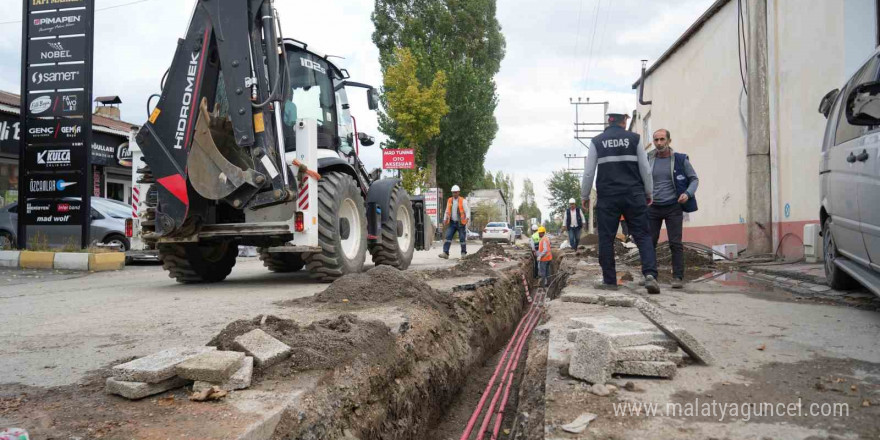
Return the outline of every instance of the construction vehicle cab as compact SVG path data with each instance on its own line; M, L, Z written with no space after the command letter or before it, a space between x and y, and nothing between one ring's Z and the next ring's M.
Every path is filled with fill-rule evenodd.
M359 146L373 144L372 137L358 132L346 88L366 89L368 109L377 109L377 93L371 86L350 81L348 73L302 42L282 37L272 0L198 0L185 38L180 40L154 109L136 136L147 166L140 170L140 182L152 185L156 195L141 222L144 239L156 243L164 268L180 282L207 282L224 280L234 266L238 244L260 247L260 257L271 271L288 272L307 268L313 277L326 282L362 270L368 251L374 263L405 269L410 263L415 249L426 248L428 238L423 203L411 200L398 179L380 179L380 171L367 172L358 155Z

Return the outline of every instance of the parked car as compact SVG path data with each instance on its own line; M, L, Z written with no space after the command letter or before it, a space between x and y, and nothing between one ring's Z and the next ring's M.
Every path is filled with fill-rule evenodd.
M519 226L518 225L515 229L515 238L518 239L522 238L523 232L523 228Z
M130 208L126 205L122 205L108 199L93 196L91 210L92 220L90 233L93 242L116 247L122 250L128 250L130 245L125 233L125 220L129 218L131 214ZM70 243L72 238L78 241L80 225L50 226L33 225L28 227L29 236L33 237L38 233L44 233L50 247L62 247ZM18 204L14 203L0 209L0 248L7 248L14 247L16 242L18 215ZM62 200L78 201L80 198L66 198Z
M467 231L467 235L466 239L469 240L479 240L480 238L480 234L469 229Z
M483 244L494 241L496 242L513 243L514 241L514 231L507 222L489 222L483 230L482 239Z
M824 96L819 109L827 118L820 169L821 215L825 274L829 285L836 289L846 289L860 283L880 297L880 80L880 49L850 78L841 90L835 89Z

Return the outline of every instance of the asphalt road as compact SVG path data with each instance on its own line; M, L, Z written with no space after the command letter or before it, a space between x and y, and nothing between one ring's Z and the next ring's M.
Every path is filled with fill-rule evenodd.
M127 357L144 355L178 345L203 345L231 321L280 312L275 302L312 295L326 288L326 284L312 282L305 271L288 274L274 274L264 268L258 258L241 258L225 282L207 285L184 285L176 283L157 265L139 265L126 267L123 271L87 274L71 272L0 270L0 383L19 383L36 386L57 386L76 383L88 372ZM450 260L438 259L439 250L436 245L434 249L416 253L410 270L452 266L459 255L454 251ZM469 251L475 252L480 245L469 244Z

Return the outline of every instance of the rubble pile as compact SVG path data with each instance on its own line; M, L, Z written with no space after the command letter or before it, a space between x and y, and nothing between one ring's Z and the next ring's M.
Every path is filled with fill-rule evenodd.
M237 351L222 351L213 346L197 347L177 347L162 351L112 367L112 376L106 379L106 392L135 400L192 384L193 390L196 394L204 394L206 398L198 398L192 400L206 400L209 395L222 396L229 391L245 389L251 386L255 363L259 366L267 366L279 361L290 355L291 348L261 330L256 329L235 339Z

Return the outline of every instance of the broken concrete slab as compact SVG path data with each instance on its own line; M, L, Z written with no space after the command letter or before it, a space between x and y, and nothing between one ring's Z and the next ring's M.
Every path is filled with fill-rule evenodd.
M214 383L202 381L194 381L193 388L193 392L200 392L217 385L221 390L230 391L245 389L251 387L254 364L254 358L248 355L242 363L242 365L228 380L222 383Z
M589 329L583 329L578 332L569 366L569 374L574 377L595 384L604 384L610 376L608 368L613 360L611 356L613 350L611 339L602 333Z
M569 302L591 304L600 304L600 296L597 294L577 292L573 292L571 293L563 293L560 298L562 302Z
M640 346L624 347L616 348L612 353L612 358L616 361L672 361L672 353L664 347L653 345L642 345Z
M181 377L186 379L209 382L220 383L227 381L241 366L245 358L245 354L241 352L231 351L211 351L189 359L177 365L175 368L176 373Z
M609 306L622 307L633 307L635 302L636 298L628 295L622 294L618 294L614 295L608 295L604 296L603 300L605 305Z
M685 329L672 320L666 318L661 310L654 306L643 300L638 300L636 306L640 312L670 338L676 341L687 354L696 361L706 365L710 365L715 361L710 352Z
M564 302L570 302L590 304L597 304L620 307L633 307L636 298L627 294L612 292L597 292L579 291L575 291L564 291L560 298Z
M112 367L113 378L118 381L131 382L159 383L172 378L176 375L175 368L178 364L201 354L216 350L216 347L174 347L116 366Z
M669 378L674 377L677 371L677 366L674 362L666 361L616 361L613 366L613 374L619 374L654 377Z
M119 395L128 399L135 400L185 386L190 382L180 377L175 377L156 383L150 383L118 380L111 377L106 380L105 389L108 394L114 394Z
M260 368L266 368L290 356L292 349L287 345L260 329L256 329L239 336L234 339L234 347L243 351L254 358L255 364Z

